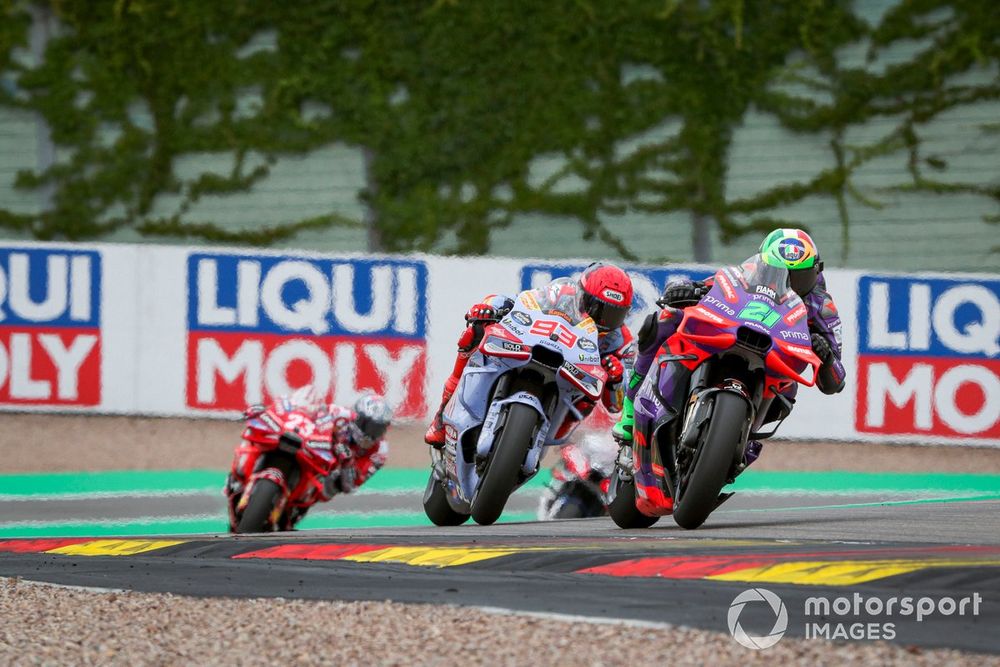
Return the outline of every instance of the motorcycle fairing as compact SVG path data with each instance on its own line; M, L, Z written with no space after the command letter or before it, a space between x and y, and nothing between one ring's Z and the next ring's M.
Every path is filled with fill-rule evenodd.
M810 386L814 384L819 362L808 343L809 334L802 301L781 278L784 270L766 266L751 259L739 267L727 267L717 272L712 289L696 305L686 308L676 332L663 344L657 372L648 374L637 394L636 411L647 414L651 423L647 431L636 428L633 454L637 509L650 516L661 516L672 511L673 472L661 459L657 438L667 431L664 426L682 413L660 394L661 383L669 382L674 390L694 384L693 374L701 372L706 361L726 354L737 354L747 361L749 367L764 370L763 398L771 399L786 386L797 382ZM696 395L674 393L677 400L690 399L689 408L683 410L683 433L693 437L710 416L702 406L719 390L738 394L751 405L752 423L757 421L757 404L744 387L721 386L702 390ZM767 347L754 352L741 348L740 329L750 329L766 337ZM802 375L809 366L813 369L812 378ZM694 428L688 423L693 418L701 420ZM802 341L801 346L790 341Z
M606 375L599 363L597 332L590 317L583 315L574 320L561 311L546 312L545 302L525 291L517 303L535 310L526 310L516 307L501 322L487 327L479 349L474 352L465 369L456 390L446 406L442 418L445 428L445 445L441 465L435 464L434 473L444 485L449 503L455 511L468 514L479 480L475 458L488 456L496 438L499 418L504 406L516 402L528 405L540 415L541 421L522 467L525 478L536 474L543 447L565 443L572 432L557 439L550 438L568 416L581 420L581 415L573 403L584 396L599 397ZM539 398L528 392L517 392L498 401L490 400L499 379L507 373L534 362L530 350L536 346L557 353L563 360L563 366L548 369L559 390L559 399L548 416ZM471 459L466 458L464 443L473 430L481 427ZM558 316L548 335L534 333L541 321L550 324ZM588 342L586 346L578 344L582 339Z

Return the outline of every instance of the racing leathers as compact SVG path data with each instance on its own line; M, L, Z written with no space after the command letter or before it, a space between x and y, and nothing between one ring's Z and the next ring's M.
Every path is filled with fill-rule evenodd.
M458 341L458 352L451 374L446 380L440 405L425 435L425 441L435 447L442 447L445 442L445 433L442 418L443 412L457 387L467 363L481 342L486 327L500 320L512 309L514 302L512 297L504 295L489 295L469 309L465 316L466 326ZM626 372L631 369L635 354L634 337L625 324L617 328L599 332L598 348L602 364L608 375L601 401L609 412L617 413L622 410L624 399L624 379ZM576 407L584 418L590 414L596 405L583 399ZM549 287L564 291L575 290L575 286L564 280L556 280ZM553 437L562 437L577 422L567 419Z
M388 457L389 448L387 440L383 438L378 440L366 448L355 442L348 427L356 418L354 411L348 408L331 404L328 409L333 422L332 439L334 451L342 461L338 475L329 482L335 492L350 493L364 484L384 465Z

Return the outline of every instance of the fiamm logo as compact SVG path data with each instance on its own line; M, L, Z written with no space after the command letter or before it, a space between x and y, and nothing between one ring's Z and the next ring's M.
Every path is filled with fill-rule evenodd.
M54 249L0 248L0 404L27 405L98 405L101 399L101 346L99 290L101 275L101 261L98 252Z
M188 258L189 305L188 320L188 406L206 409L238 409L290 391L310 382L339 404L352 402L361 391L371 389L384 394L399 416L422 416L425 410L423 392L426 357L426 303L427 271L425 263L400 260L321 259L273 256L195 254Z
M859 375L855 426L862 432L893 434L925 434L995 439L1000 436L1000 280L963 280L881 277L862 277L859 282Z

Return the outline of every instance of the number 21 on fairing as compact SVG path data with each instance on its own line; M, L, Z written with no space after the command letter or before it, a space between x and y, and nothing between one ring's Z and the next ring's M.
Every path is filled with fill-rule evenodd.
M759 322L770 328L776 324L781 317L779 313L763 303L754 301L748 304L742 309L738 316L739 318Z

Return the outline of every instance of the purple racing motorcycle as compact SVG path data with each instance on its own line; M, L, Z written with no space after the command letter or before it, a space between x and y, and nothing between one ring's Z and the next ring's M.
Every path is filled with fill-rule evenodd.
M724 268L716 273L712 289L695 305L685 308L676 332L665 341L635 397L635 425L631 447L621 450L609 487L609 514L621 528L647 527L669 513L682 528L693 529L702 525L712 511L732 494L720 493L744 468L744 453L748 440L770 437L791 410L791 403L785 395L797 383L813 386L820 363L811 348L805 304L790 287L788 269L767 264L759 254L738 266ZM780 415L770 432L760 431L769 412ZM810 366L812 378L802 376ZM778 410L769 410L776 401Z

